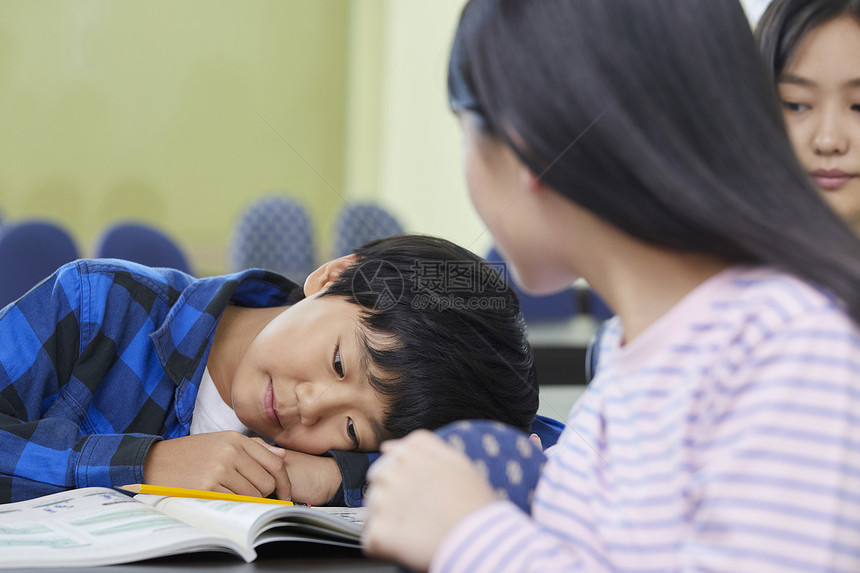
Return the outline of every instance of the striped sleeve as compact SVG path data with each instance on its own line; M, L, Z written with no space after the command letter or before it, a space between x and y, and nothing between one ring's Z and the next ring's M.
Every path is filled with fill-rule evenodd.
M689 541L682 545L681 563L684 570L733 571L739 570L860 571L860 357L860 342L853 330L827 329L827 317L806 316L805 323L776 334L755 349L754 354L713 392L710 421L712 429L698 446L698 471L694 473L690 493L694 511L689 530Z
M501 501L471 514L447 536L433 560L432 571L630 571L860 572L860 332L855 324L822 293L791 278L753 270L736 281L733 274L719 278L682 303L644 337L622 347L616 342L605 343L610 358L573 410L568 427L543 470L530 517Z
M431 572L469 573L492 572L564 571L571 572L586 570L582 557L574 544L543 529L512 503L507 501L499 501L474 512L449 533L439 550L434 556L430 569ZM591 572L603 571L590 566L586 569Z

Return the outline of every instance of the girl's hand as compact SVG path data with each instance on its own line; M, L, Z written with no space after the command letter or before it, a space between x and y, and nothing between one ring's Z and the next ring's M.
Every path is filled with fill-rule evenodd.
M150 449L144 463L144 475L146 483L150 484L206 490L254 496L265 497L275 491L279 499L291 500L291 482L285 466L283 450L272 448L261 442L236 432L224 431L193 435L156 442Z
M474 511L495 500L494 491L468 458L429 431L419 429L402 439L382 443L381 450L384 456L371 466L367 476L371 484L365 500L369 512L362 536L362 544L366 553L378 557L395 560L413 569L425 570L429 567L432 557L445 537L461 520Z

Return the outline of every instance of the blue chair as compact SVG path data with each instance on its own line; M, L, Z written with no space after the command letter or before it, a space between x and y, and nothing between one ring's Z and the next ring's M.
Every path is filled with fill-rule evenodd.
M516 284L510 281L519 298L524 319L529 323L562 321L569 319L578 314L584 314L592 316L597 322L602 322L612 317L613 313L601 298L590 288L579 289L573 286L558 293L544 296L536 296L524 293ZM496 248L492 248L486 258L489 262L506 264Z
M353 203L345 206L338 215L335 224L334 231L335 235L332 250L333 259L349 254L359 247L370 241L404 233L404 229L397 219L382 207L372 203Z
M259 199L242 212L237 221L231 241L228 266L232 272L253 268L263 268L277 272L301 284L315 268L315 247L312 221L306 209L297 201L286 196L274 195Z
M543 296L536 296L525 293L512 281L508 281L518 295L522 314L527 323L550 322L563 321L571 318L578 313L578 297L577 290L572 286L559 293ZM485 258L494 265L507 264L494 246ZM506 280L509 273L504 273Z
M604 322L615 316L615 314L597 293L589 288L588 293L586 307L586 312L595 318L599 322Z
M146 265L152 267L163 267L176 269L189 274L193 274L189 259L180 247L170 236L153 226L139 222L126 221L117 223L107 228L98 239L94 251L94 257L99 258L109 258L122 259Z
M80 257L79 252L73 237L60 225L48 221L29 220L5 224L0 231L0 309L19 298L31 288L53 273L59 267Z

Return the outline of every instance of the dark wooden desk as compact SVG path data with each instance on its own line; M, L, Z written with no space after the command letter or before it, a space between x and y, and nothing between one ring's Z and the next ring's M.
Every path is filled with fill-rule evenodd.
M566 385L585 386L585 360L587 346L599 324L590 317L577 316L567 321L533 324L528 326L528 338L534 353L538 385L543 386Z
M309 572L376 573L397 573L404 571L396 565L384 561L366 558L357 550L343 548L320 546L296 546L288 556L283 554L283 544L279 550L276 543L258 548L258 559L251 563L245 563L242 559L226 553L210 552L183 555L156 559L133 563L93 568L15 569L2 571L58 573L60 571L71 571L105 573L165 573L169 571L191 571L229 573L250 573L264 571L285 571L299 573Z
M534 345L533 349L537 379L539 386L556 385L585 385L585 366L586 346L568 346Z

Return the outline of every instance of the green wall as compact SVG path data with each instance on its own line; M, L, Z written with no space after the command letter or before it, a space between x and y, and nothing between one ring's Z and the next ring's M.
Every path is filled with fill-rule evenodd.
M100 230L113 221L131 217L156 223L174 235L191 254L200 275L224 271L226 247L235 217L251 200L272 190L282 190L301 199L312 211L322 252L335 211L343 204L350 3L346 0L121 0L1 0L0 11L0 212L7 219L41 216L60 220L70 229L87 256Z
M155 222L173 234L191 254L199 274L223 273L232 224L243 207L270 190L281 190L301 199L310 209L317 225L318 259L326 257L333 218L346 200L375 199L393 212L410 231L440 235L484 254L493 240L469 203L460 165L461 141L458 126L448 107L445 86L448 52L463 0L0 0L0 214L9 219L43 215L66 223L86 256L100 230L112 221L132 217ZM748 8L764 1L744 0Z

